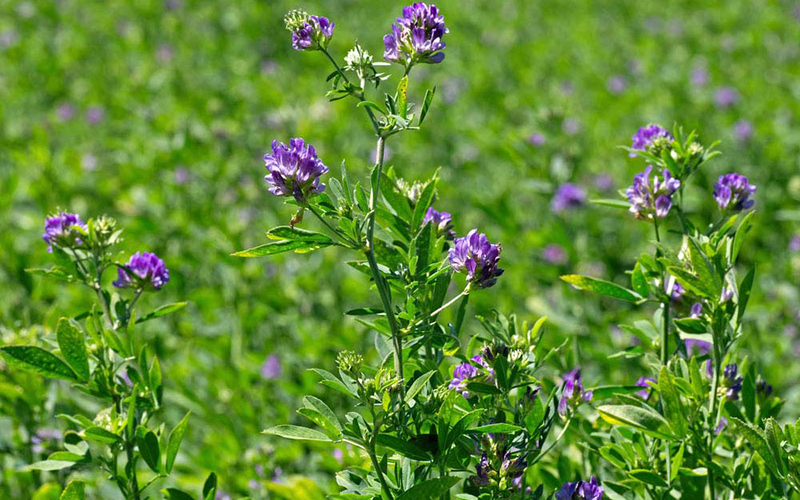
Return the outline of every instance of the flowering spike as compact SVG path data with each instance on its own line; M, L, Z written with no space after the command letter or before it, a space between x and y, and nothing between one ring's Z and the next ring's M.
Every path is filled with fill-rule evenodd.
M292 34L292 45L295 50L304 51L308 51L326 49L333 34L334 24L324 17L310 15L303 11L298 10L294 10L289 12L285 15L284 20L286 27Z
M392 33L384 35L384 58L389 61L403 64L409 67L416 63L427 63L436 64L442 62L445 56L441 51L447 45L442 41L444 34L449 32L444 23L444 18L435 5L430 5L420 2L416 2L410 6L404 8L402 14L392 26Z
M626 191L626 196L631 204L630 211L635 214L638 219L651 219L654 217L663 218L667 216L672 206L671 196L680 186L680 181L672 176L669 170L664 170L663 179L651 174L653 168L650 164L645 171L634 176L633 184Z
M560 490L555 495L556 500L600 500L603 498L604 490L599 484L595 477L591 477L589 482L581 480L573 483L567 483L563 484Z
M118 268L118 279L112 283L116 288L133 288L139 290L157 291L170 280L169 272L164 263L160 258L153 253L145 252L141 253L137 251L129 260L125 267Z
M452 217L450 213L446 212L440 212L436 210L431 206L428 209L423 219L423 225L430 223L432 224L437 236L444 236L446 239L451 240L455 238L455 232L453 229Z
M52 253L53 245L64 245L68 246L75 245L81 245L80 233L75 228L76 226L86 230L87 226L81 219L80 215L63 212L45 219L44 232L42 236L43 240L48 244L48 252Z
M318 158L314 147L305 143L302 139L297 138L289 140L289 145L272 141L272 153L264 155L265 165L269 173L265 178L266 182L272 186L268 191L278 196L293 196L298 203L305 204L310 198L319 194L324 191L325 185L320 183L320 176L328 172L328 167Z
M585 203L586 193L582 187L572 183L565 183L558 188L551 202L551 210L556 213L563 212L569 209L580 207Z
M559 414L564 415L571 409L575 408L583 402L588 402L592 400L594 394L590 391L585 391L582 384L581 367L576 367L571 371L564 375L563 389L561 398L559 402L558 409Z
M632 136L632 149L646 151L659 156L661 151L667 148L674 139L672 135L664 128L655 124L651 124L644 127L639 128L636 133ZM633 150L628 156L635 157L636 153Z
M722 210L740 211L752 207L755 202L750 198L756 190L756 186L750 184L747 177L735 173L731 173L720 176L714 187L713 197Z
M449 251L449 261L454 271L460 273L464 271L467 275L467 280L470 284L474 284L481 288L487 288L493 286L496 282L498 277L503 274L504 270L497 267L502 249L501 244L491 244L485 234L477 232L477 229L473 229L464 237L455 239L454 246Z

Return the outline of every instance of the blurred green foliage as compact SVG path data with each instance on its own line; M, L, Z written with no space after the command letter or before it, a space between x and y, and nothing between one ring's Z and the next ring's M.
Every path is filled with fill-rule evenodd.
M316 365L330 369L339 349L366 350L372 334L341 312L376 300L336 251L243 262L228 255L261 242L265 229L289 220L292 211L266 192L262 157L272 140L302 137L314 144L332 172L346 158L352 176L368 172L373 142L360 110L324 99L328 69L321 55L294 52L282 23L283 12L298 7L329 17L337 24L330 50L341 58L357 40L379 60L383 50L381 40L404 3L343 0L337 2L145 0L135 2L84 0L3 0L0 5L0 334L3 344L51 334L58 316L79 314L89 306L77 289L57 286L23 271L47 262L45 245L39 238L45 214L60 207L88 217L108 212L126 228L126 255L140 249L158 252L170 268L172 280L153 304L188 299L188 310L142 329L163 360L172 425L189 409L194 417L176 468L186 486L198 489L209 469L218 472L224 490L261 499L283 491L267 483L276 476L289 485L299 473L318 482L298 484L309 498L319 498L343 460L354 464L363 459L350 449L335 457L330 448L292 445L258 434L265 427L291 420L299 396L310 392L337 401L306 369ZM560 274L587 273L625 284L624 272L648 243L649 227L618 211L592 205L558 214L550 212L551 195L563 181L584 185L590 198L611 197L628 185L637 167L620 149L638 127L653 121L697 130L706 143L718 138L725 155L697 174L697 188L686 193L690 210L712 220L716 208L709 194L718 175L732 171L747 175L756 186L758 230L740 260L758 266L759 283L751 304L752 319L745 342L779 395L787 399L786 419L800 415L799 365L793 362L800 349L799 251L789 248L800 227L800 5L790 2L639 1L438 1L449 28L445 63L415 70L410 99L419 102L424 89L437 84L437 95L424 132L403 135L390 143L389 160L400 176L413 181L442 167L438 208L452 212L459 234L477 226L502 245L505 274L496 287L473 300L478 312L496 308L525 317L549 316L547 342L576 341L568 364L583 364L587 383L629 383L645 372L637 359L607 359L632 341L613 325L633 309L575 292L557 279ZM0 390L7 400L21 386L29 404L0 406L0 497L28 499L41 483L66 479L19 472L34 458L18 452L31 446L31 435L60 412L54 400L84 407L90 403L64 386L22 379L1 367ZM553 465L553 483L570 470L574 455L567 447ZM549 263L542 255L547 244L558 244L567 252L563 263ZM282 372L275 378L261 377L262 362L276 354ZM727 107L717 104L719 90L730 87L738 98ZM38 498L52 498L46 485Z

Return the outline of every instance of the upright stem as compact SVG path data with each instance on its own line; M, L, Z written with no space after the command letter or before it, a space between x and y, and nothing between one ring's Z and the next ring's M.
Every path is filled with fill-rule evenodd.
M709 460L713 460L713 447L714 433L717 417L716 419L717 392L719 381L719 373L720 359L719 348L715 339L712 349L712 367L713 373L711 391L709 398ZM716 500L715 483L714 473L712 468L708 467L708 485L711 500Z
M368 217L366 245L366 255L372 275L378 289L389 325L392 337L394 349L394 360L395 370L402 383L404 380L402 354L402 344L392 304L389 286L380 272L374 252L374 230L377 204L383 167L385 146L385 137L379 137L377 142L376 155L376 169L375 182L371 189L370 210Z
M327 57L346 84L350 83L346 75L335 60L325 48L321 48L322 53ZM380 135L380 128L372 110L367 105L364 108L370 120L376 135ZM355 93L352 94L361 102L366 101L362 88L361 92Z
M663 327L661 343L661 361L664 366L666 366L668 361L668 352L667 347L669 338L670 304L668 299L663 305ZM672 479L671 474L671 452L669 440L664 440L666 467L667 484L671 486Z

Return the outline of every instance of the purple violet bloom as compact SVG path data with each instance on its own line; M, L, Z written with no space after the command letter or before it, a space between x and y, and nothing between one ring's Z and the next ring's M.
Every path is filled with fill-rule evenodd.
M118 267L118 279L112 283L116 288L132 288L153 291L157 291L169 281L169 272L164 263L160 258L153 253L145 252L136 252L129 260L125 267Z
M674 282L672 289L671 296L671 300L675 302L680 301L683 296L686 292L685 288L677 282ZM666 285L665 287L665 293L666 291ZM668 286L668 281L667 284Z
M718 435L726 428L728 423L727 419L723 416L721 416L719 421L716 427L714 432Z
M484 452L478 464L476 464L476 476L473 476L472 479L473 484L478 487L487 486L491 483L488 475L490 471L490 467L487 456L486 452Z
M738 141L743 143L749 141L753 134L754 130L753 126L751 122L745 119L739 119L734 125L733 130L733 134Z
M562 125L562 129L565 134L572 136L578 134L582 129L582 125L581 121L575 118L568 118L563 121Z
M700 356L708 354L712 348L712 344L709 342L697 339L685 339L684 342L687 354L690 358L694 356Z
M789 250L792 252L796 252L794 253L800 252L800 235L794 235L791 239L789 245Z
M272 354L268 355L261 367L260 373L262 378L266 380L275 379L279 378L282 373L282 365L280 359L277 354Z
M436 210L431 206L428 209L423 219L423 225L430 223L432 224L437 236L444 236L446 239L451 240L455 238L455 232L453 229L452 217L450 213L446 212L440 212Z
M70 103L63 103L57 107L56 113L58 117L61 121L69 121L74 117L76 113L76 109L74 105Z
M702 314L703 306L701 302L695 302L691 307L690 314L692 318L699 318Z
M45 223L44 232L42 236L43 240L48 244L48 252L52 253L53 245L64 245L68 246L75 245L81 245L80 232L75 229L76 226L86 230L87 226L81 219L79 215L65 212L61 213L45 219Z
M632 136L632 144L631 148L634 150L649 151L655 146L662 145L663 141L668 143L674 140L673 136L664 128L656 124L652 124L639 128L636 133ZM635 157L636 153L632 150L629 154L630 157Z
M328 172L328 168L317 155L315 148L311 144L307 145L302 138L290 139L288 146L273 140L272 147L272 153L264 155L265 165L269 173L265 178L266 182L271 185L269 192L278 196L293 196L298 203L305 204L309 198L317 195L324 191L325 185L320 183L320 176Z
M756 384L756 393L760 396L768 397L772 395L773 389L772 385L768 384L766 380L759 378Z
M615 75L608 79L607 84L607 88L609 92L616 95L620 94L626 90L627 86L627 80L623 76L619 75Z
M610 175L606 174L599 174L594 177L594 184L597 189L601 191L607 191L611 190L614 186L614 180Z
M644 389L635 393L635 394L643 399L647 399L651 388L650 382L656 383L655 379L651 377L640 377L637 381L635 385L638 387L643 387Z
M603 490L594 476L587 482L582 480L572 483L567 483L563 484L560 490L555 495L555 500L601 500L603 497Z
M545 144L546 140L545 136L541 133L537 132L538 133L534 133L529 136L528 141L531 145L536 146L541 146Z
M691 82L694 86L699 87L704 87L708 83L709 79L709 74L707 69L703 66L699 66L692 70L691 77Z
M731 87L721 87L715 92L714 99L715 103L718 108L723 109L728 108L734 105L738 101L739 97L739 93L735 88Z
M641 219L663 218L667 216L672 206L671 196L680 186L680 181L672 177L669 171L665 169L663 179L651 174L653 168L650 164L644 172L635 175L633 183L626 191L626 196L631 204L630 211L635 214L637 218Z
M585 391L582 384L581 367L576 367L571 371L564 375L563 389L561 398L559 402L558 409L559 414L565 415L569 409L573 409L578 406L581 402L588 402L592 400L593 396L592 391Z
M734 363L725 366L723 372L722 386L725 390L726 398L730 401L738 400L740 392L742 388L743 376L738 375L738 365Z
M555 244L548 244L543 250L542 255L543 259L547 262L551 264L558 265L562 265L566 263L568 258L567 254L563 247L559 245Z
M754 206L754 200L750 199L756 190L756 186L749 183L747 176L731 173L720 176L714 187L713 197L722 210L740 211Z
M385 48L384 57L388 61L402 64L409 67L417 63L426 63L437 64L444 60L446 54L439 52L447 47L443 40L444 35L449 32L444 23L444 18L435 5L428 5L422 2L417 2L403 8L402 14L392 26L392 33L385 35L383 40Z
M85 116L89 124L95 125L101 122L105 117L105 112L102 107L98 106L92 106L87 109Z
M500 244L491 244L485 234L477 232L477 229L473 229L464 237L455 239L453 248L449 249L449 259L452 269L458 273L465 272L469 283L474 284L480 288L487 288L493 286L504 271L498 265L502 248Z
M479 376L481 371L479 366L485 368L487 366L480 355L477 355L472 358L472 363L468 362L462 363L455 368L452 379L448 387L461 393L464 398L469 398L470 394L466 389L466 387L468 380Z
M306 12L298 10L293 10L286 14L284 19L286 27L292 34L292 45L295 50L302 51L322 50L326 49L332 37L334 27L334 23L330 22L327 18L308 14Z
M723 286L721 291L720 300L721 303L725 303L729 301L730 301L733 296L733 290L732 288L727 286Z
M581 187L572 183L565 183L558 188L551 202L551 210L556 213L564 212L569 209L580 207L585 203L586 197L586 191Z

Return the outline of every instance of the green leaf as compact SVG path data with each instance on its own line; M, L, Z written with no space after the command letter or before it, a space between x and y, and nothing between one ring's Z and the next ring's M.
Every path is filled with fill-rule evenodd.
M422 124L427 115L429 110L436 91L436 87L432 88L434 89L426 90L423 103L420 114L419 119L418 125Z
M707 333L708 329L706 324L704 320L700 318L683 318L673 320L676 326L682 331L686 333L694 334L698 334Z
M187 412L183 419L179 422L171 432L168 441L166 459L166 472L167 474L171 473L177 455L183 438L187 429L191 412Z
M741 324L742 319L748 303L752 290L755 274L755 268L751 268L743 280L739 288L737 308L737 323Z
M623 200L611 199L593 199L589 202L599 205L620 209L628 210L631 206L629 202Z
M399 81L397 91L397 111L400 116L404 118L406 117L407 109L407 92L409 81L408 76L404 74L404 77Z
M609 398L619 394L629 394L638 392L646 388L635 386L612 385L614 386L602 386L590 389L589 390L593 393L592 401L597 401Z
M196 500L192 496L180 490L173 488L167 488L166 490L167 500Z
M499 395L503 392L495 386L490 384L483 383L477 382L471 382L467 384L467 389L470 393L483 394L488 394Z
M295 228L288 226L279 226L267 231L267 237L274 240L302 241L309 242L317 242L334 244L334 240L325 234L311 231L295 227Z
M766 438L762 430L735 417L731 417L731 421L735 424L740 432L766 463L769 469L777 472L778 468L776 461L766 440Z
M136 440L137 446L142 457L153 472L160 472L160 450L157 436L152 431L148 431L143 436L137 435Z
M637 262L635 266L631 275L631 285L633 290L638 294L643 297L649 297L649 285L642 269L641 263Z
M658 475L648 470L640 469L631 470L628 474L633 478L639 481L649 485L661 488L665 488L668 486L665 480Z
M315 430L303 427L292 425L280 425L261 431L265 434L274 435L293 440L316 441L330 442L331 440L327 435Z
M57 339L60 350L66 361L81 381L88 381L90 374L88 357L85 344L85 338L83 332L67 318L61 318L57 325Z
M75 465L75 461L67 460L48 460L50 459L34 463L27 467L30 469L44 471L55 471L64 469Z
M707 291L699 278L688 271L682 268L671 266L666 269L671 275L675 277L675 280L691 293L706 298L712 299L716 297Z
M566 275L561 277L562 280L580 289L594 292L603 295L630 302L636 303L642 300L641 296L633 291L620 286L611 282L587 276L577 275Z
M386 434L378 434L377 443L382 446L387 447L405 457L420 461L431 461L431 455L424 450L408 440L399 438L395 436Z
M659 391L663 401L663 410L667 420L676 437L680 439L684 437L688 431L688 425L683 406L673 380L672 375L667 367L663 366L659 372L658 383Z
M93 441L108 444L114 444L120 440L119 436L101 427L94 426L86 429L81 433L84 439L88 441Z
M751 227L751 220L754 212L749 212L743 219L736 231L734 236L733 247L732 245L731 263L735 263L738 257L739 252L745 238Z
M83 482L75 480L70 482L64 490L60 497L60 500L85 500L85 485Z
M204 500L213 500L215 497L217 489L217 478L216 474L212 471L207 478L204 484L202 492Z
M282 240L269 243L235 253L231 256L244 257L257 257L282 253L293 251L297 253L305 253L336 244L332 242L310 241L294 240Z
M512 424L506 423L497 423L493 424L489 424L469 429L468 432L487 433L514 433L523 430L521 427Z
M702 287L707 293L713 297L718 296L721 292L722 282L720 277L715 273L714 269L709 261L703 253L698 243L693 238L688 238L688 242L689 256L692 264L692 268L697 276Z
M297 413L303 415L322 428L323 432L334 441L338 441L342 439L342 431L326 416L316 409L314 408L305 407L297 409Z
M41 348L34 346L17 345L0 347L0 352L9 364L13 365L26 370L31 371L50 378L78 381L78 377L72 369L63 361L53 354Z
M436 372L435 370L431 370L417 378L412 384L406 393L406 400L412 400L424 387L431 378Z
M618 425L629 426L638 429L651 436L662 439L673 439L674 437L671 432L669 425L665 419L653 410L630 405L605 405L596 409L604 420L613 425Z
M447 476L438 478L431 479L415 485L403 493L396 497L396 500L415 500L439 498L449 491L454 485L460 481L460 478Z
M175 303L167 304L159 307L153 311L147 314L141 318L137 318L137 323L140 323L154 319L165 316L172 313L184 308L187 304L187 302L177 302Z

